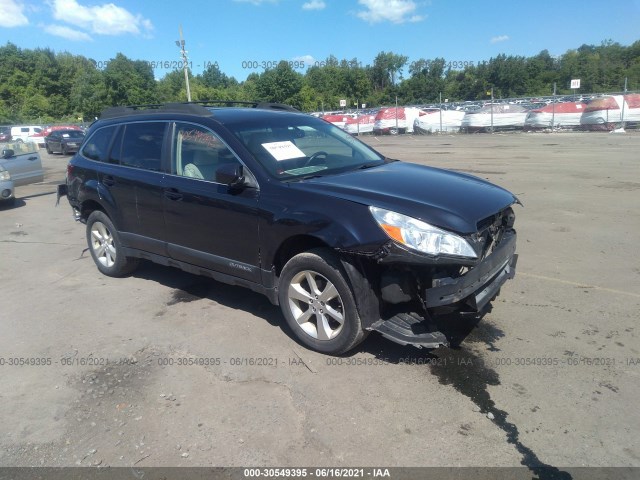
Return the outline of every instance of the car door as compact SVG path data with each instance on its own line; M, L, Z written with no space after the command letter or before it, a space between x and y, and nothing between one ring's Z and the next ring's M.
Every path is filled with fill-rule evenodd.
M47 138L47 143L49 147L49 149L53 152L60 152L61 150L60 139L60 134L61 133L53 131Z
M259 193L257 188L234 189L215 181L215 170L224 163L241 164L237 157L214 132L202 126L184 122L174 124L172 139L171 172L166 178L163 196L164 214L168 252L171 257L177 260L255 282L260 282L257 205Z
M129 122L121 126L113 141L107 163L100 171L100 181L109 191L116 204L118 217L117 226L125 245L155 254L166 255L165 229L162 202L164 174L163 145L165 141L165 134L171 123L164 121Z
M35 149L38 147L33 144L25 144L17 143L13 151L13 155L9 155L9 149L4 149L1 162L2 165L10 174L15 186L25 185L43 181L44 175L40 155Z

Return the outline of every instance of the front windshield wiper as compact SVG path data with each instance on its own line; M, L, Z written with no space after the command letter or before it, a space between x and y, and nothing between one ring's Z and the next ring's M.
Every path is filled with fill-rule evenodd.
M366 163L358 167L359 170L366 169L382 165L386 162L382 162L382 164L378 159L378 161Z

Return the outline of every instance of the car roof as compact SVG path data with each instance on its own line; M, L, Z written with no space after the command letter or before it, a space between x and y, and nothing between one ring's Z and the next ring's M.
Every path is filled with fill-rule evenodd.
M232 125L250 121L267 124L285 116L309 116L288 105L273 103L245 102L195 102L113 107L103 111L98 121L94 123L92 127L118 124L123 122L160 120L167 121L193 121L195 117L204 120L211 119L225 125ZM231 106L239 103L242 106Z
M213 112L219 108L219 104L229 108L233 105L242 105L244 109L257 110L273 110L298 112L298 110L288 105L275 103L261 102L227 101L204 101L202 102L191 102L124 106L120 106L108 108L101 113L100 120L104 119L144 115L153 115L174 114L193 115L207 117L212 116ZM242 109L236 107L237 110Z

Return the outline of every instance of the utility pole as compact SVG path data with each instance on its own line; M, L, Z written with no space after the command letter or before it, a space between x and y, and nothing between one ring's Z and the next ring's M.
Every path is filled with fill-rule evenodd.
M552 117L551 128L553 132L555 125L555 113L556 93L556 82L554 82L553 86L553 90L552 109Z
M625 109L625 105L627 90L627 85L628 77L625 77L624 88L622 99L621 120L621 128L623 129L625 128L624 113Z
M439 99L440 103L439 107L439 113L440 119L439 117L440 123L440 129L439 133L442 134L442 107L443 109L442 100L442 94L443 93L439 92Z
M491 105L490 109L491 117L491 133L495 132L494 131L494 119L493 115L494 93L494 88L492 85L491 90Z
M180 49L183 63L183 67L185 79L187 96L188 101L191 102L191 97L189 81L188 74L188 60L187 53L188 53L185 49L185 42L183 38L183 34L181 24L179 27L180 40L175 42Z

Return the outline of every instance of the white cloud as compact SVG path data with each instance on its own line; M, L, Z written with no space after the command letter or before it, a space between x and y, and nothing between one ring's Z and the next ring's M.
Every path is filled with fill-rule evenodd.
M48 25L44 27L44 31L52 35L58 36L69 40L76 41L92 41L92 39L87 33L76 30L66 26L60 25Z
M0 0L0 27L4 27L9 28L27 25L29 22L28 18L24 14L24 5L15 0Z
M325 8L326 8L326 4L324 1L320 0L312 0L303 4L302 7L303 10L321 10Z
M148 35L153 28L151 21L139 15L135 15L127 10L112 3L108 3L89 7L80 4L75 0L52 0L51 4L54 18L87 30L91 33L102 35L143 34Z
M413 0L358 0L358 3L367 8L356 13L358 17L372 24L388 21L397 24L408 22L418 22L423 20L427 17L415 13L417 6Z
M507 35L499 35L501 36L496 36L491 38L489 42L493 44L506 41L510 39L511 38Z
M291 61L298 62L304 62L305 68L311 67L315 65L316 60L313 56L309 55L304 55L302 56L294 57Z

